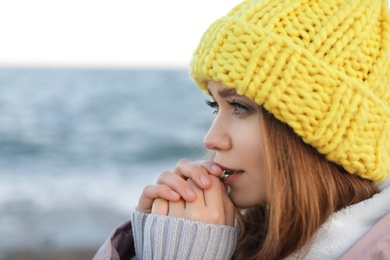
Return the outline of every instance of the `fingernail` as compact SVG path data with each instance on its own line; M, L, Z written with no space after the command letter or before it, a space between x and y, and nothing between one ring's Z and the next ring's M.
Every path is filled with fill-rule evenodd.
M171 196L175 198L179 198L180 196L177 192L173 191L170 191Z
M211 170L215 172L217 172L220 168L216 165L215 164L211 166Z
M192 190L187 188L186 190L185 188L185 193L190 197L196 196L195 195L195 194Z
M201 183L205 185L207 185L211 182L210 181L209 177L204 176L206 175L201 175L200 178Z

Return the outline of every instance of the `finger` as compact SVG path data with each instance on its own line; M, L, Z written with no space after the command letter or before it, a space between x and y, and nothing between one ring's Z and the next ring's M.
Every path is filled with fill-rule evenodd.
M196 195L187 181L177 174L173 173L174 172L164 171L160 176L157 181L158 184L166 185L167 186L178 193L181 197L187 201L193 201L197 199Z
M228 196L226 189L226 187L220 182L221 187L223 191L222 197L223 201L225 217L225 225L232 226L234 226L235 214L235 208L232 202Z
M186 203L186 208L189 208L193 206L200 207L205 207L204 194L204 190L199 187L192 179L188 179L187 181L190 186L195 193L197 197L197 198L195 201Z
M200 165L207 170L208 173L217 177L219 177L222 173L223 170L221 169L219 165L214 162L205 160L200 160L195 162L196 164Z
M143 212L151 212L153 203L156 198L160 198L171 201L176 201L180 199L180 195L169 187L165 185L149 185L144 188L144 189L139 199L138 205L137 207L138 211Z
M161 215L167 215L168 213L168 208L169 202L167 200L159 198L156 198L153 203L151 213Z
M204 208L206 208L203 194L204 190L203 190L197 186L197 185L192 179L188 179L187 181L197 195L197 199L194 201L185 203L185 208L183 213L183 217L189 219L206 222L213 223L208 221L208 215Z
M212 184L211 188L206 190L204 190L204 199L206 207L210 209L210 214L209 218L213 220L215 223L224 224L225 224L226 220L225 213L224 201L223 196L225 195L226 197L226 192L223 188L222 184L218 178L214 176L211 176Z
M200 161L192 162L185 159L181 159L178 163L175 168L174 173L180 176L185 179L191 178L199 187L203 189L207 189L211 187L211 182L209 174L213 175L217 175L219 176L222 172L222 170L216 163L208 161Z
M178 201L172 202L171 200L169 203L169 207L168 214L169 216L178 217L184 217L185 203L186 202L182 199L181 199Z
M223 200L223 196L226 191L222 189L221 183L218 178L214 176L210 176L212 181L212 185L210 189L204 190L201 189L190 179L187 180L193 188L197 194L198 199L194 202L186 203L184 214L184 217L209 223L217 224L221 224L225 225L227 223L225 214L225 210Z

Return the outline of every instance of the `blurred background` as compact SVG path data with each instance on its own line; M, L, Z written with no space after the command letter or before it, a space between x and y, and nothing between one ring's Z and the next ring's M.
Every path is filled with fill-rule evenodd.
M188 64L203 32L215 19L228 12L239 0L188 1L170 0L162 1L104 0L0 0L0 259L90 259L115 227L129 218L145 185L154 182L162 171L172 169L180 158L198 159L205 155L202 140L212 120L212 110L205 105L206 96L196 88L188 75Z

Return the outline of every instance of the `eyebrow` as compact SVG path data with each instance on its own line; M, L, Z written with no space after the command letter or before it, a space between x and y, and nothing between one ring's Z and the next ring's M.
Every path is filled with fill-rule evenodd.
M224 88L218 91L218 95L222 98L226 98L232 96L238 96L238 93L237 95L236 89L232 88ZM213 96L211 92L210 89L208 89L208 93L209 93L212 98Z

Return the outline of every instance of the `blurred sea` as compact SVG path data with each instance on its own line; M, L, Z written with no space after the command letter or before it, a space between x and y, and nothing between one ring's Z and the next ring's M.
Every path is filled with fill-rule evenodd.
M198 159L205 155L202 140L212 120L212 112L205 104L205 95L193 85L186 69L178 70L117 69L0 68L0 257L10 250L56 248L60 249L93 248L101 245L115 226L128 219L145 185L156 181L157 176L163 171L172 169L180 158Z

